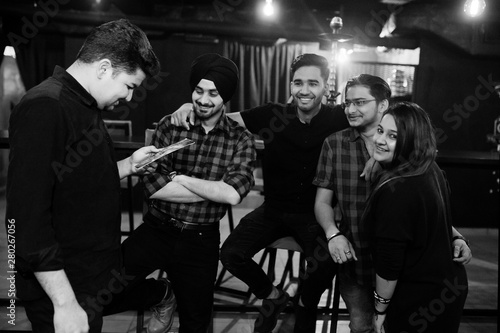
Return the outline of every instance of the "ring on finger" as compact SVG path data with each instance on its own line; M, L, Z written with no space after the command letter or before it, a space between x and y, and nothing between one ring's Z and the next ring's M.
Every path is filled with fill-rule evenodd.
M345 251L346 256L347 255L350 255L351 253L351 251Z

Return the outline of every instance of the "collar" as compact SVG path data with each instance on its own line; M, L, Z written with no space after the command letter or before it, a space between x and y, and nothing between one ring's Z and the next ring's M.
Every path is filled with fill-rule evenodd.
M88 106L97 108L97 103L95 99L84 88L80 83L63 68L59 66L55 66L55 68L52 76L59 81L68 89L72 92L80 99L82 103Z
M363 140L360 133L357 129L350 127L349 128L349 141L353 142L359 140Z
M322 104L321 104L319 112L312 118L311 119L310 123L305 123L299 118L296 104L292 102L286 105L285 112L286 114L296 118L302 124L306 125L310 125L314 122L321 121L320 118L325 114L327 107L326 105Z

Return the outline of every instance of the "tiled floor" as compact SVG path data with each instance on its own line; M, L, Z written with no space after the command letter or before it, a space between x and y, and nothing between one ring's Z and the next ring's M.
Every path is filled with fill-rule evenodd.
M498 290L497 280L498 272L498 229L461 229L459 230L471 240L474 257L467 267L470 291L465 308L474 311L478 309L496 309ZM226 306L245 305L252 306L260 304L254 298L244 299L233 294L217 291L212 331L216 333L228 332L233 333L249 333L253 331L253 323L256 317L256 311L242 312L235 312L221 311ZM21 306L15 308L15 322L11 321L7 307L9 299L8 294L6 233L2 223L0 227L0 299L4 299L0 305L0 331L30 331L30 325ZM497 332L496 317L463 316L459 333L484 333ZM131 312L105 317L104 332L136 332L136 314ZM235 223L244 215L263 201L258 192L252 192L241 204L233 208L234 219ZM290 310L282 315L274 332L293 332L294 317ZM329 332L330 319L329 314L318 315L317 332ZM236 278L227 275L222 284L226 287L245 291L245 286ZM280 250L276 261L277 279L280 278L286 259L286 252ZM348 325L348 316L341 315L337 327L337 332L342 333L349 332ZM223 241L229 232L227 216L221 224L221 235ZM0 215L3 221L5 214L5 196L0 195ZM320 307L324 307L329 301L326 292L320 303ZM125 230L129 224L127 214L123 214L123 223ZM178 332L178 323L176 319L171 332ZM296 285L292 283L289 288L290 293L294 294ZM136 214L135 220L140 222L140 214ZM298 255L294 260L296 268L298 261ZM145 318L147 322L150 314L146 313ZM341 299L340 308L345 308Z

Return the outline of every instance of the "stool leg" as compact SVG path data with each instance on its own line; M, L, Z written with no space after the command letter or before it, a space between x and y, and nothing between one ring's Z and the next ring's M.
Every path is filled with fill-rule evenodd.
M137 320L136 329L136 333L142 333L142 332L144 325L144 312L143 310L139 310L137 313Z
M268 267L268 271L267 274L271 282L274 284L275 276L275 266L276 262L277 250L273 248L268 248L264 251L268 251L269 257Z
M339 284L338 277L335 277L332 305L331 325L330 332L331 333L336 333L337 331L338 316L339 308L340 297Z

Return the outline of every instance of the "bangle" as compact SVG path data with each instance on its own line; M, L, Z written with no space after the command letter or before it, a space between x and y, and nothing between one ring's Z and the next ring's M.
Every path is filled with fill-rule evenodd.
M168 180L171 181L174 179L177 174L176 171L174 171L170 172L167 176Z
M388 299L381 297L374 289L374 297L376 301L382 304L389 304L391 300L392 299Z
M334 238L338 236L343 235L342 232L338 231L340 232L335 233L327 238L327 243L328 243Z
M387 307L386 310L382 311L378 311L375 306L374 308L374 313L378 315L385 315L387 312Z
M459 239L464 241L467 245L467 246L471 247L469 245L469 241L464 237L460 235L458 236L454 236L452 239L452 243L456 240L458 240Z

